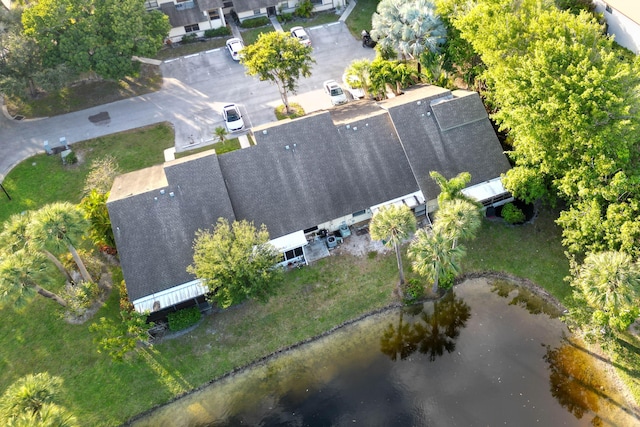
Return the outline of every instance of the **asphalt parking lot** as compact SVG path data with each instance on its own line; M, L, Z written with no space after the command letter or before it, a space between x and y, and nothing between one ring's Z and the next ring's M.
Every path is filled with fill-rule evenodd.
M186 105L181 113L183 120L176 124L176 149L186 148L194 142L211 140L215 127L224 125L220 114L223 106L230 103L239 104L244 115L245 122L251 127L275 121L274 108L282 103L276 85L247 75L243 66L232 59L226 49L221 48L164 62L161 67L165 82L165 89L175 88L177 102ZM375 56L375 50L361 47L361 42L352 36L343 22L334 23L306 29L312 41L313 56L317 63L312 67L312 77L299 79L297 94L290 97L290 101L299 103L308 112L332 108L329 98L323 91L322 84L325 80L333 79L341 83L341 77L346 67L355 59L367 58L372 60Z

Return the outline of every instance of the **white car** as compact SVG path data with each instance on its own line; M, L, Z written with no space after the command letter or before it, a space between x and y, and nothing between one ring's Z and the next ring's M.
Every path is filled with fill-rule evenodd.
M356 76L347 76L347 74L343 74L342 79L343 84L347 92L349 92L354 99L359 99L364 97L365 95L364 91L361 86L360 79Z
M241 51L244 47L242 40L238 38L231 38L226 41L226 46L233 60L238 61L240 60Z
M300 42L302 44L306 46L311 46L311 40L305 30L300 26L295 27L291 28L290 32L293 37L297 38Z
M343 104L348 102L347 98L345 94L342 89L335 80L328 80L323 83L324 90L329 96L333 105L338 105Z
M233 132L238 131L244 128L244 122L239 107L235 104L230 104L223 107L222 115L225 122L226 127L229 132Z

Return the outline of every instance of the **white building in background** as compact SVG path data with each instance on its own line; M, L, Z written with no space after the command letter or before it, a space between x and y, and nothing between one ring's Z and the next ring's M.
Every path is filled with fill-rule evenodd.
M627 48L636 54L640 53L640 0L593 0L596 7L596 12L602 13L607 23L607 32L611 35L615 35L615 41L622 46Z

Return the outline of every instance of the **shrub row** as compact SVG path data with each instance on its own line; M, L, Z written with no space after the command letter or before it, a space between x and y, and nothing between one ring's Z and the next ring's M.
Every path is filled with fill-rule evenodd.
M248 19L240 23L241 28L255 28L263 26L270 24L270 21L268 17L258 17L250 19Z

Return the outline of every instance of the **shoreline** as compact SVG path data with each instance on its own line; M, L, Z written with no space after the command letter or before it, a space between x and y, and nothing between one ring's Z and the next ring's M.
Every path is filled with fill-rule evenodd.
M344 322L318 335L311 337L292 345L275 351L240 367L235 368L220 376L214 378L193 389L178 395L164 403L156 405L124 422L121 426L130 426L157 410L185 397L198 392L216 383L248 370L265 364L276 358L307 344L321 339L343 328L387 311L425 302L439 300L449 291L445 291L438 294L437 298L429 297L423 298L410 304L404 304L400 302L393 303ZM467 281L475 279L496 280L505 280L519 287L526 288L546 303L553 305L561 313L566 312L566 308L554 297L543 288L528 279L521 278L508 273L492 271L465 273L455 280L454 287ZM640 413L640 408L630 390L617 373L612 364L605 361L610 359L600 348L586 343L581 342L585 347L600 357L594 357L593 363L603 375L607 382L611 384L624 399L627 406L637 413ZM173 337L165 337L162 339L170 339Z

